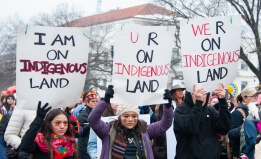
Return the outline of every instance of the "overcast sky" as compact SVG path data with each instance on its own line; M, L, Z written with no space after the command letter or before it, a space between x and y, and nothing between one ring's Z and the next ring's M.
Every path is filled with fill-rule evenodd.
M10 15L11 16L15 14L13 13L18 13L19 17L25 20L28 20L33 16L40 12L51 13L58 3L67 3L69 4L69 8L74 5L75 6L85 11L85 15L90 15L95 13L96 11L97 1L99 0L0 0L0 19L5 18L6 18ZM137 5L146 3L150 1L151 0L102 0L101 9L104 12L113 9L118 8L116 7L124 8Z

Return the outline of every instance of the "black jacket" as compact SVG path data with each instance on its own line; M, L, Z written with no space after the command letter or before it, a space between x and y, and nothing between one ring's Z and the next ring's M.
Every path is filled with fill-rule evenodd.
M42 152L38 146L36 142L34 142L36 136L44 120L38 117L36 117L31 124L29 128L26 132L21 141L21 143L19 147L22 150L28 153L32 153L34 159L49 159L48 153ZM64 159L73 159L73 157L67 157Z
M206 106L207 102L203 108L202 105L202 101L197 100L195 105L192 100L190 92L186 92L184 103L177 107L175 111L174 122L174 130L177 142L176 151L176 155L175 159L220 159L220 144L217 136L217 132L223 135L228 133L231 127L231 116L225 99L219 99L220 107L220 112L216 111L214 107Z
M0 136L4 141L4 134L8 125L9 121L11 117L12 113L8 113L4 115L0 123Z
M92 110L89 106L85 106L87 107L82 111L81 112L78 117L78 119L82 128L82 130L81 134L78 139L79 156L79 159L90 159L90 158L87 152L87 146L89 138L90 126L88 122L88 117Z

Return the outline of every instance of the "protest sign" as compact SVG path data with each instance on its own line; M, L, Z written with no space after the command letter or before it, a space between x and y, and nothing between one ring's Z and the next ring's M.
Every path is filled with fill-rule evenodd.
M38 101L42 101L43 104L47 102L54 108L59 108L71 105L77 102L82 92L86 76L89 47L89 40L87 36L89 33L89 29L77 28L53 27L25 26L23 27L18 27L17 54L16 80L18 104L18 107L35 110L37 109Z
M226 86L232 82L236 76L237 72L237 68L240 57L241 31L241 24L240 26L241 16L236 14L235 16L219 17L207 18L193 19L181 20L181 46L182 58L183 70L184 82L187 90L191 92L193 88L193 84L197 84L197 88L201 87L205 88L207 92L211 92L218 87L221 82Z
M139 106L144 105L166 103L163 99L164 90L167 88L167 84L170 68L170 64L172 52L172 48L174 47L174 27L158 26L125 26L116 32L115 41L115 52L113 62L113 74L112 83L114 86L115 93L112 102L124 104L139 105Z

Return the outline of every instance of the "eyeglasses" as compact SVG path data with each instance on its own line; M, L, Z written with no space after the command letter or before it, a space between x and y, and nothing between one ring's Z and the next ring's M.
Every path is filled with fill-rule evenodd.
M98 101L89 101L93 103L98 103Z

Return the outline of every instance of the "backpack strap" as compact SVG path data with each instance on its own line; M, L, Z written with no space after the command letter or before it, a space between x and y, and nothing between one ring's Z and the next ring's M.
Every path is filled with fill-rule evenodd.
M236 109L240 112L243 118L243 121L245 121L246 117L246 115L243 109L241 108Z

